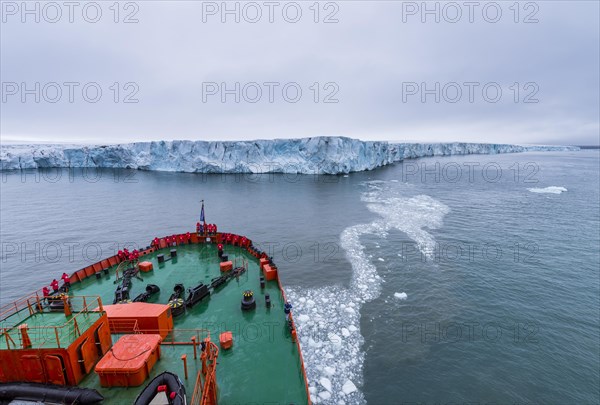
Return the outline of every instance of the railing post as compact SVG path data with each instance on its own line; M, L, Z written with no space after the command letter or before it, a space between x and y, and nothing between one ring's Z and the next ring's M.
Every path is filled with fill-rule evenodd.
M184 353L181 357L181 359L183 362L184 372L185 378L187 381L188 377L187 362L187 355L185 354Z
M74 331L73 329L74 335L75 333L77 337L80 336L81 333L79 329L76 317L73 318L74 326Z
M27 304L30 315L30 316L33 315L33 311L30 303L29 298L27 300Z
M191 339L193 347L194 353L194 358L196 361L197 357L197 353L196 338L194 335Z
M7 345L7 349L10 349L9 338L11 342L12 341L12 337L11 339L8 333L8 329L7 328L3 328L3 332L5 336ZM14 345L14 342L13 343Z
M64 309L65 316L67 317L73 314L72 313L70 306L69 305L68 298L66 295L62 297L62 298Z
M60 343L59 336L58 332L57 327L54 327L55 335L58 349L59 347L60 349Z
M102 312L104 312L101 298L99 297L97 298L99 306L99 310Z
M43 308L41 304L39 296L38 297L36 292L37 307L39 312L42 312L43 310Z

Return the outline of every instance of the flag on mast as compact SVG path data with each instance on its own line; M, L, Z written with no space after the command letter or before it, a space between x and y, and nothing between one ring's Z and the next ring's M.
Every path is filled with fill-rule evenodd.
M202 199L202 206L200 216L200 222L201 222L205 223L205 219L204 206L204 202Z

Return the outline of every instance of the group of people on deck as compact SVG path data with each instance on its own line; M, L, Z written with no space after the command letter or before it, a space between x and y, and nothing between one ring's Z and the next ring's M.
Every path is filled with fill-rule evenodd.
M70 287L70 275L69 277L66 273L62 273L61 279L63 282L63 286L67 290L67 292ZM53 279L49 286L52 288L52 293L57 293L59 290L59 282L57 279ZM44 298L47 298L51 294L49 289L47 285L42 288L42 293Z
M189 231L185 234L173 235L165 237L164 239L167 246L173 246L186 243L191 243L192 236ZM157 236L151 241L151 246L157 249L161 248L160 247L160 240Z
M132 262L138 259L140 255L138 250L136 249L130 252L127 248L122 249L124 250L119 250L117 254L117 256L120 260L121 261L125 260L132 261Z
M222 239L223 243L245 247L248 246L249 241L245 236L241 236L236 234L224 233L226 234L222 234Z
M201 234L205 234L205 233L210 235L218 233L217 232L217 225L215 224L203 224L197 221L196 228L197 233Z

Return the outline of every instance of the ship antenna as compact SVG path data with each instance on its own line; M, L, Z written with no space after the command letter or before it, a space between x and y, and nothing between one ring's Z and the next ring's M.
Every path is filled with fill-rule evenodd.
M204 200L201 200L202 205L201 210L200 216L200 220L203 224L204 229L206 229L205 213L204 208Z

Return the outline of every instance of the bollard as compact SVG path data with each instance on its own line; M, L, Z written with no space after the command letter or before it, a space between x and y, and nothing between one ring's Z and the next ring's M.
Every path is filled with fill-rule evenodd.
M197 351L196 338L194 335L191 339L194 351L194 358L196 361L197 357Z
M187 381L188 377L187 362L187 355L185 354L184 353L181 357L181 358L183 362L184 372L185 378Z

